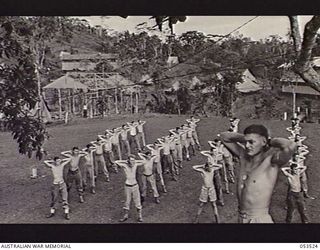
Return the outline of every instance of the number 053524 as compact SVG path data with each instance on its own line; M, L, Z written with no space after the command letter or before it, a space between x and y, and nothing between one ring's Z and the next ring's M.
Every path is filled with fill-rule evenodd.
M305 249L314 249L318 248L318 244L315 244L310 243L306 244L300 244L300 248Z

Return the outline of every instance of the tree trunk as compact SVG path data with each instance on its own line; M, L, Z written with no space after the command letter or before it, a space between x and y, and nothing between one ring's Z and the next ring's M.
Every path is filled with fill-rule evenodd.
M299 28L298 17L296 16L289 16L291 31L291 35L293 39L294 47L297 54L298 56L301 49L302 39L301 34Z
M294 67L294 71L305 81L313 88L320 91L320 77L318 73L313 69L311 61L312 51L313 47L314 47L317 35L317 31L319 30L320 26L320 16L314 16L306 25L304 31L303 41L301 47L301 49ZM299 40L296 33L292 33L292 35L296 35L295 40ZM291 20L295 20L294 18Z

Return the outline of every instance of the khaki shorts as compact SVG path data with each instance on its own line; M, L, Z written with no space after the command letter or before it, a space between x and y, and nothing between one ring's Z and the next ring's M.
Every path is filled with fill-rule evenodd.
M200 201L205 203L209 201L208 200L211 202L215 202L217 199L217 197L216 192L214 187L203 187L202 186L201 191L199 199Z

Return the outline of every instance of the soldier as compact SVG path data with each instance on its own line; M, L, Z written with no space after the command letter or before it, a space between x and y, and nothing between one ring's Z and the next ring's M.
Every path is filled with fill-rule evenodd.
M142 222L143 221L142 216L142 207L140 197L140 193L139 188L136 177L137 169L138 166L144 164L141 162L136 162L135 156L130 154L128 160L120 160L116 161L116 163L119 167L123 169L126 177L125 184L125 203L123 208L124 210L124 214L122 218L118 221L122 222L126 221L129 217L129 213L131 201L133 199L136 208L138 213L138 222Z
M216 223L219 223L219 217L218 210L216 205L216 201L217 197L214 185L213 180L214 171L219 169L221 166L222 168L221 164L216 164L214 165L211 161L207 161L206 164L193 166L193 169L201 173L202 179L203 179L203 183L199 200L200 201L199 206L195 220L195 223L199 223L199 218L203 209L204 205L209 201L211 204L213 209L213 213L215 218Z
M153 192L155 203L159 204L160 202L159 197L159 193L157 189L156 182L154 176L154 162L157 156L152 156L150 151L149 151L145 153L147 154L138 153L139 157L142 159L143 165L142 185L141 200L142 204L143 203L146 197L147 193L147 182L150 184Z
M63 170L66 165L71 161L71 158L63 159L58 158L60 157L54 157L53 162L52 160L48 160L44 161L45 165L49 167L52 171L53 179L53 183L51 191L51 195L52 199L50 207L50 213L45 217L49 218L53 217L55 215L56 207L58 200L59 193L61 194L62 198L62 202L66 219L69 220L70 218L69 212L68 197L67 187L63 177Z
M75 182L77 187L77 189L79 196L79 202L82 203L84 202L83 191L83 186L81 173L79 167L79 162L81 157L85 156L85 152L80 152L78 147L72 147L74 148L70 151L65 151L60 153L70 159L70 167L67 174L67 189L68 193L70 192L73 182Z
M281 169L283 173L287 178L289 185L289 191L287 199L287 205L288 207L286 221L288 223L292 223L292 219L295 208L296 205L297 207L299 212L303 223L309 223L309 220L305 212L305 204L303 196L303 194L301 191L301 186L300 177L301 173L305 171L307 167L303 166L300 167L296 164L291 164L291 166L282 168Z

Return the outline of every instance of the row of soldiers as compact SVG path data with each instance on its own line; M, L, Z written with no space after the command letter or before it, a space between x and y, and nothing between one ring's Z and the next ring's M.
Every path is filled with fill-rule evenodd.
M158 139L152 144L146 145L146 151L143 153L137 153L140 159L136 159L136 155L129 155L128 160L120 160L116 161L116 164L124 169L126 178L125 183L125 201L123 209L123 217L118 221L123 222L129 218L129 212L131 201L132 199L133 201L138 213L138 222L142 222L142 205L145 200L147 193L147 184L149 183L152 189L153 196L156 203L160 203L159 196L159 192L156 183L155 175L158 175L163 193L167 192L166 186L164 180L163 173L167 173L171 175L173 181L177 181L177 177L180 171L183 167L182 164L183 160L190 160L191 156L195 155L195 147L197 146L200 151L200 145L196 129L197 124L200 120L193 117L189 119L187 119L187 123L170 130L168 135Z
M50 208L50 213L45 217L50 218L55 215L59 193L61 193L63 206L66 220L70 219L70 213L68 198L71 189L74 182L77 188L80 203L84 203L84 192L87 187L90 186L90 193L95 194L96 181L101 167L106 182L110 182L109 169L111 169L118 173L117 165L115 163L115 158L121 159L125 155L130 155L133 150L141 152L141 145L145 145L145 140L144 127L145 121L138 120L127 123L118 128L114 128L110 130L106 130L104 135L98 135L97 139L86 145L84 149L81 150L77 147L73 147L72 150L61 152L61 154L67 158L61 159L58 155L51 160L44 161L45 165L52 169L53 181L51 194L52 196ZM64 168L67 164L69 167L66 178L64 176ZM89 185L86 184L89 178Z
M297 207L302 223L309 223L309 219L306 213L305 198L316 199L309 195L308 192L307 176L306 173L307 168L305 164L306 157L309 153L308 146L304 145L303 142L307 137L305 136L301 136L300 120L296 117L292 119L291 127L286 128L291 134L289 137L290 140L294 141L297 145L296 151L293 156L289 163L290 167L285 167L281 169L283 173L287 178L288 182L288 186L287 199L286 198L287 205L286 207L287 211L286 222L291 224L293 217L294 212Z
M234 164L236 160L233 157L229 150L222 144L220 139L218 138L213 141L207 141L210 146L210 151L201 151L201 155L202 154L207 157L207 161L205 164L193 166L193 169L201 173L202 178L203 182L199 199L199 205L198 209L194 223L199 223L199 219L202 212L204 205L209 201L213 207L214 221L218 224L220 220L217 206L224 206L222 179L225 185L225 193L232 194L229 187L229 183L235 183ZM240 120L241 119L233 118L230 121L230 125L229 132L238 132L238 128Z
M143 202L146 195L147 181L151 184L156 203L160 202L158 193L153 176L155 166L156 172L159 176L163 191L167 192L162 173L162 169L172 174L172 180L177 180L177 176L182 165L183 156L189 161L191 156L195 154L195 145L200 149L200 145L196 131L196 123L200 121L191 116L191 119L187 119L187 123L170 131L170 135L157 140L154 144L146 145L145 136L143 126L146 121L140 121L128 123L120 127L105 131L104 135L98 135L97 139L88 144L85 148L81 150L77 147L73 147L72 151L65 151L60 153L67 158L61 159L57 156L50 160L44 162L47 166L51 168L53 176L52 197L50 212L47 217L54 217L59 193L60 192L62 196L62 201L66 219L70 219L68 196L70 189L75 181L77 189L80 203L84 203L84 191L89 186L91 193L95 194L95 186L98 175L102 169L106 182L110 182L109 169L117 173L119 167L123 168L126 175L125 193L126 195L125 208L126 212L130 206L132 196L135 201L139 198ZM138 198L136 188L131 182L136 182L136 171L133 167L128 170L125 166L132 165L132 162L134 166L143 165L140 181ZM139 214L138 221L142 221L140 200L136 205ZM67 164L70 166L65 179L63 175L63 169ZM141 160L135 163L136 157L132 152L137 152ZM142 149L149 149L146 153L142 155ZM80 165L84 166L80 171ZM121 160L126 157L128 160ZM86 184L89 178L89 185Z

